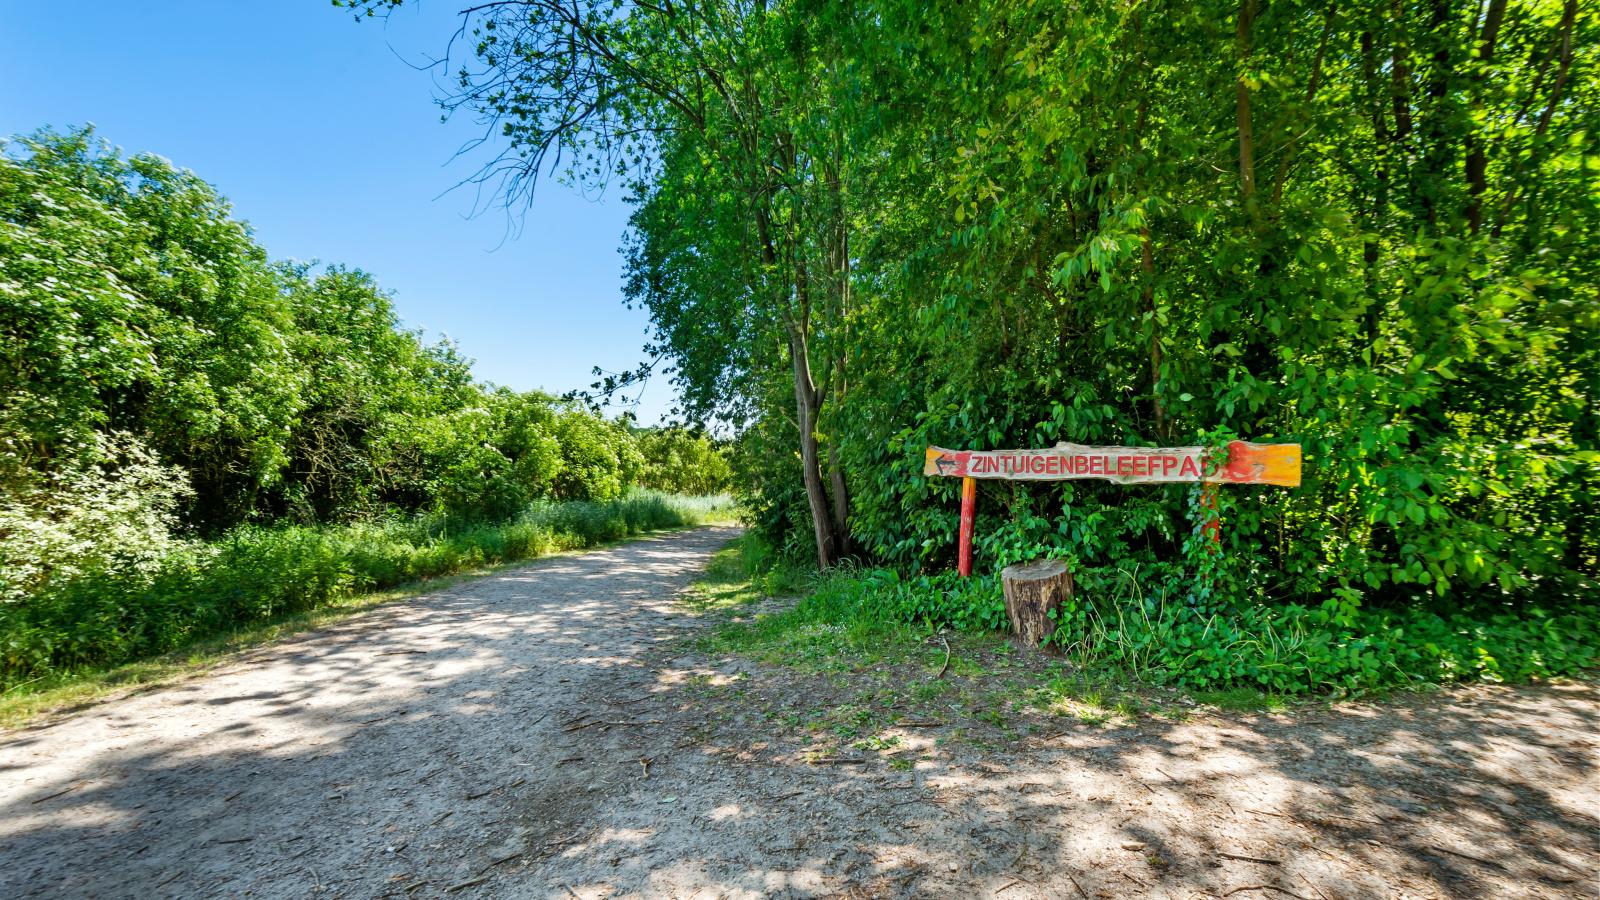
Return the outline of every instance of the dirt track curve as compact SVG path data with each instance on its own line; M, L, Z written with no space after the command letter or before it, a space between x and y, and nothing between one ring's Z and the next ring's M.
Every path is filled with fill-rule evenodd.
M649 678L641 663L644 651L693 623L674 608L673 598L737 530L713 527L581 555L553 558L361 614L333 626L242 655L215 674L107 703L59 721L0 737L0 897L73 896L373 896L422 881L436 891L484 875L520 882L529 894L541 895L506 857L573 833L598 800L612 791L588 765L561 761L583 732L563 732L563 723L589 709L587 698Z
M737 660L698 658L681 639L703 625L673 599L736 529L710 528L539 562L391 605L238 657L222 669L0 736L0 897L814 897L1350 897L1600 897L1600 693L1593 684L1458 691L1399 705L1345 705L1300 716L1205 717L1110 727L1047 721L992 735L951 706L944 722L908 721L893 731L892 757L841 746L820 758L796 722L810 707L842 704L857 683L842 675L806 679Z

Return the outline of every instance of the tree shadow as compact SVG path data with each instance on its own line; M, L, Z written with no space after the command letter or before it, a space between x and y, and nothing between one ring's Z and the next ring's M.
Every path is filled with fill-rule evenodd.
M847 750L838 742L820 760L803 749L816 732L793 727L793 710L850 702L828 675L794 675L768 692L767 670L734 660L692 660L670 682L682 693L688 674L728 679L724 697L680 696L684 711L707 724L691 745L716 765L682 762L698 779L728 778L729 788L678 811L715 838L683 842L680 827L648 814L648 796L638 791L609 808L610 826L627 847L612 862L617 872L596 876L591 853L607 851L604 839L588 843L540 869L580 895L687 895L694 887L729 896L1236 896L1370 897L1409 894L1462 897L1593 896L1600 892L1600 782L1596 782L1600 691L1585 683L1512 688L1474 687L1285 714L1199 717L1181 723L1149 715L1123 727L1083 724L1014 712L1003 728L978 715L950 716L940 729L888 724L874 732L906 740L888 754ZM745 706L767 710L752 721L718 720ZM861 757L845 766L836 753Z
M1413 893L1463 897L1594 896L1600 857L1600 693L1592 683L1461 690L1279 715L1143 717L1128 725L1096 725L1007 708L1001 716L946 702L937 722L908 706L845 737L807 724L847 722L861 695L862 674L804 673L693 653L681 640L700 625L671 599L733 529L710 529L532 565L369 612L240 657L207 677L121 700L8 736L0 749L0 897L252 894L256 896L994 896L1005 897L1239 896L1366 897ZM891 668L877 674L902 692L929 674ZM963 692L994 675L949 676Z
M650 683L641 656L676 633L672 596L688 584L704 557L737 533L724 527L645 541L581 556L557 558L374 610L274 645L246 651L208 676L114 701L5 736L0 753L0 897L231 894L306 896L316 890L367 893L411 874L441 889L449 878L468 880L510 842L533 848L553 823L580 815L596 792L547 749L592 695ZM541 791L562 804L561 817L535 799Z

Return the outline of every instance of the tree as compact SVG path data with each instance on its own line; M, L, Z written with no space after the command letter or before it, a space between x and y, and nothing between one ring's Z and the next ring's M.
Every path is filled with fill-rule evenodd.
M54 521L64 514L47 500L54 484L119 497L150 487L149 508L201 531L216 532L246 521L284 517L307 523L359 519L391 510L438 510L462 519L506 518L553 492L562 464L553 398L482 386L472 378L470 362L448 343L426 345L418 333L402 330L391 300L369 274L337 266L271 263L216 190L193 174L147 154L125 158L83 130L20 139L0 159L0 357L10 377L0 389L0 500L24 522ZM595 422L610 452L608 497L637 480L642 464L617 424ZM147 533L153 515L131 513L130 532ZM184 492L134 471L171 472Z
M1199 599L1187 540L1195 515L1186 489L1008 485L989 490L979 559L1071 552L1087 567L1142 567L1198 603L1250 598L1314 604L1336 619L1357 603L1525 602L1531 595L1593 592L1596 562L1599 256L1584 238L1600 225L1593 175L1600 148L1600 14L1569 1L1160 4L862 3L565 4L527 0L470 11L462 25L475 61L447 106L480 114L502 152L484 171L517 203L541 172L629 183L628 297L650 309L657 333L650 351L676 369L692 421L721 415L741 428L739 469L760 527L788 547L800 522L822 567L851 551L908 568L945 566L953 543L952 486L921 478L921 449L931 443L980 449L1056 442L1193 443L1235 435L1302 442L1310 476L1298 491L1225 494L1225 591Z
M462 66L446 108L474 112L506 145L478 175L514 203L525 200L545 171L560 171L571 181L603 183L617 176L632 182L642 207L633 229L645 244L672 239L651 225L681 216L726 225L719 239L741 248L739 260L717 257L724 319L739 322L709 345L693 343L677 330L685 300L648 271L651 256L695 251L690 247L650 247L636 257L635 299L651 307L662 339L656 349L675 362L697 398L715 397L719 385L740 384L746 361L771 352L773 335L787 358L802 481L809 505L818 565L826 569L848 548L848 492L836 451L824 458L824 421L830 400L845 390L843 347L833 339L848 311L848 253L839 182L842 147L838 130L812 102L811 83L820 70L842 62L836 55L814 58L788 51L814 43L831 25L851 21L843 11L814 22L762 4L610 3L525 0L474 7L464 12L461 30L481 68ZM350 0L345 5L367 15L399 6L401 0Z
M47 466L89 448L93 432L118 431L139 434L165 461L182 465L193 480L197 503L188 510L193 521L212 527L250 514L258 491L277 482L288 459L284 448L300 406L301 381L284 336L292 331L291 315L265 256L244 226L230 217L228 205L205 181L153 155L119 156L81 129L63 135L47 131L19 141L21 158L0 155L0 339L9 381L0 414L11 451L27 466Z
M644 461L644 471L639 482L642 486L678 494L705 495L724 493L730 488L732 471L723 448L703 434L696 434L684 428L662 428L642 431L637 434L637 444Z

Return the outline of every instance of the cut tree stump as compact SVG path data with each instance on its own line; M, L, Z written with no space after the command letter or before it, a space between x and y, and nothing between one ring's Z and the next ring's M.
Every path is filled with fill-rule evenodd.
M1035 562L1008 566L1001 573L1006 608L1013 636L1026 647L1037 648L1054 629L1055 623L1048 614L1073 595L1073 580L1067 564L1060 560L1043 560Z

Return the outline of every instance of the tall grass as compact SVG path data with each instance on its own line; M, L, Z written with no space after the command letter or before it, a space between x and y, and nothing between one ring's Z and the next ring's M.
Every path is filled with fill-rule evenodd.
M728 497L681 497L653 491L638 491L613 502L535 503L514 520L497 524L462 524L435 517L341 526L241 527L216 542L181 544L144 571L93 569L47 585L24 600L0 604L0 692L47 675L113 665L177 649L205 637L282 615L307 611L359 593L386 589L417 580L606 543L649 531L733 520L736 511Z
M1181 584L1143 584L1133 569L1111 569L1079 581L1089 589L1059 609L1051 641L1081 668L1115 669L1142 681L1207 690L1249 687L1287 694L1315 692L1355 693L1464 681L1512 682L1574 674L1600 664L1600 610L1592 605L1527 605L1514 614L1496 606L1371 608L1334 598L1313 606L1242 601L1215 607L1196 607L1184 601Z
M1514 613L1498 607L1369 609L1335 598L1314 606L1243 601L1211 607L1189 603L1182 582L1143 578L1132 568L1079 571L1079 593L1057 611L1050 643L1081 671L1115 672L1141 682L1178 685L1195 690L1258 689L1284 694L1319 692L1360 693L1408 686L1466 681L1520 681L1577 673L1600 664L1600 608L1592 605L1527 605ZM950 574L905 576L883 569L846 569L808 581L803 598L784 611L725 628L717 637L723 649L803 662L840 651L867 652L906 640L918 641L937 628L992 634L1008 628L997 576L959 579Z

